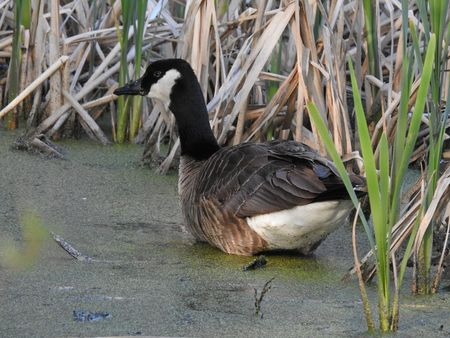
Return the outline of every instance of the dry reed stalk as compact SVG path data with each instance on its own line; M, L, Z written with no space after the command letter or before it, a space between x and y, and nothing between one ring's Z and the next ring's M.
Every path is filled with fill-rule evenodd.
M42 73L43 61L45 52L44 51L45 44L35 42L45 41L45 32L43 29L43 25L45 20L41 20L43 13L44 2L40 0L31 0L31 15L30 32L29 57L27 75L27 79L26 84L28 85ZM38 105L41 103L43 88L39 86L32 100L31 107L29 110L29 114L27 118L27 127L30 128L34 123L38 109Z
M297 68L294 68L290 75L286 79L281 85L276 93L260 115L252 124L248 129L246 133L243 138L247 142L254 136L256 132L263 128L263 125L277 114L288 100L294 92L297 86L297 81L298 77Z
M7 37L1 40L0 41L0 49L2 50L6 48L11 47L13 39L12 37Z
M31 73L30 68L28 65L29 59L30 36L30 32L28 29L24 29L23 34L22 55L21 60L20 73L20 84L19 88L26 88L28 85L27 81L29 78L28 74ZM27 109L25 107L22 107L22 111L24 108Z
M424 235L427 229L430 225L432 220L436 215L436 211L440 207L447 206L450 200L450 167L448 167L444 174L441 177L438 182L436 190L432 200L427 210L420 223L416 238L414 245L414 251L417 253L419 250Z
M448 217L446 234L441 255L437 266L437 270L433 279L431 291L432 293L436 293L439 288L440 283L443 271L444 271L444 259L450 254L447 251L450 229L450 215L449 213ZM449 208L448 205L447 208Z
M295 127L294 138L296 141L303 142L303 135L302 131L304 115L304 104L309 100L306 88L303 72L303 67L305 56L305 50L301 36L300 31L300 22L299 5L297 2L295 5L294 19L291 25L291 29L293 33L294 43L296 50L296 62L295 67L297 67L297 73L299 78L299 82L297 88L297 101L295 119Z
M49 60L51 64L55 63L60 56L60 37L59 0L51 0L50 4L51 14L50 26L49 39ZM61 92L62 84L61 73L59 73L50 79L50 99L49 108L51 113L59 108L62 104L62 99Z
M12 101L4 108L0 112L0 118L4 116L13 109L19 104L30 94L40 85L47 79L49 78L64 65L69 58L68 56L63 55L51 66L35 80L24 90Z
M79 103L74 97L67 92L68 91L63 90L63 94L66 99L71 106L77 111L82 119L86 124L95 136L101 143L105 145L110 143L107 138L98 126L94 120L89 114Z
M82 107L85 109L89 109L104 105L111 102L115 101L117 98L117 96L113 94L106 94L106 95L100 98L82 104ZM109 90L112 92L118 87L116 86Z
M53 156L57 158L64 158L64 156L55 149L50 146L39 138L35 137L30 141L30 145L37 149L43 153L49 155L49 156Z
M254 49L247 58L247 60L243 66L241 78L242 80L245 73L246 77L233 105L227 121L224 125L221 133L218 139L219 143L223 143L232 124L241 110L245 109L246 102L248 95L258 76L268 59L277 41L292 17L295 8L293 4L291 4L283 11L278 13L271 19L260 38Z
M254 30L253 32L254 36L253 45L255 45L258 37L261 33L261 29L263 21L265 8L266 6L266 1L262 0L257 3L257 14L254 26ZM242 109L239 113L238 118L236 124L236 129L234 135L233 144L239 144L242 140L244 128L244 123L246 119L246 111Z

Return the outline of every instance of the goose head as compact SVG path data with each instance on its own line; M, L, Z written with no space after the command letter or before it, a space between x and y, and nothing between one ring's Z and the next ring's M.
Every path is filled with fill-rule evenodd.
M118 88L114 91L114 95L139 95L151 98L163 103L166 108L169 108L173 100L172 94L175 92L181 93L186 92L186 89L192 89L198 85L197 79L189 63L182 59L167 59L156 61L150 64L147 68L143 76L137 80L129 83L122 87Z
M196 159L204 159L209 157L213 153L219 149L217 142L211 130L205 101L201 87L193 70L187 61L180 59L165 59L156 61L150 64L141 78L115 90L114 95L137 95L146 96L153 99L158 103L162 103L165 109L169 109L174 115L176 119L181 143L182 154L187 154Z

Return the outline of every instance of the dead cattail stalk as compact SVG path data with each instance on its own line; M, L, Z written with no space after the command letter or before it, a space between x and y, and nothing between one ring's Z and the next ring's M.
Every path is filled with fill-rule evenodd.
M0 112L0 118L4 116L13 109L37 88L43 82L50 77L57 71L59 70L61 66L65 64L65 63L70 57L63 55L43 73L35 80L24 90L12 101L4 108Z
M51 12L50 28L49 39L49 60L51 64L57 61L60 55L60 38L59 40L60 32L59 7L59 0L51 0L50 4ZM50 80L50 102L49 107L51 112L56 111L62 105L62 101L61 92L62 84L61 73L59 73Z
M449 237L450 227L450 216L447 222L447 227L446 234L440 259L437 268L437 270L433 279L432 287L431 289L432 293L436 293L439 288L440 283L443 271L444 271L444 259L449 255L447 248L448 241ZM449 269L448 265L446 268Z
M105 145L110 143L109 141L92 117L89 114L79 103L74 97L67 92L68 91L63 90L62 92L64 96L67 100L70 105L77 111L82 119L97 138L101 143Z

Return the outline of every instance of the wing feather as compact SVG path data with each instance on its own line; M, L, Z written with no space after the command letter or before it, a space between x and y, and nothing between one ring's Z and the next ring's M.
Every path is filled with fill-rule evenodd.
M336 169L330 161L322 157L306 145L292 141L275 141L261 144L248 143L221 149L205 162L200 177L198 190L202 198L213 198L220 202L224 209L240 217L248 217L288 209L298 205L304 205L315 201L331 199L348 199L345 188L337 173ZM352 178L354 185L363 183L363 179L353 174Z

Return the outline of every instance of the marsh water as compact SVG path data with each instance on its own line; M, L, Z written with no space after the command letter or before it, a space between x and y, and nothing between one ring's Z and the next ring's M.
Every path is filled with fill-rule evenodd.
M135 335L207 337L221 336L272 337L358 336L367 335L356 279L343 281L342 277L352 265L350 225L345 225L328 237L312 256L305 257L288 254L267 255L268 263L264 268L245 272L241 269L253 258L227 255L205 244L194 243L181 227L182 220L177 195L177 174L161 176L139 163L143 147L133 145L104 147L85 140L59 142L66 153L67 160L50 159L10 149L11 145L20 133L0 131L0 247L13 244L20 248L23 244L22 216L31 211L36 214L48 230L62 237L83 254L91 257L92 261L78 261L69 256L52 238L45 241L30 267L19 269L0 262L0 337L53 336L120 336ZM410 296L406 280L401 306L399 336L450 336L450 293L444 291L429 297ZM255 288L259 291L273 277L272 286L261 301L261 313L255 316ZM78 313L105 313L104 317L92 322L75 320L73 312ZM358 244L361 254L367 249L363 229L359 228ZM376 296L374 284L369 284L368 291L375 311Z

